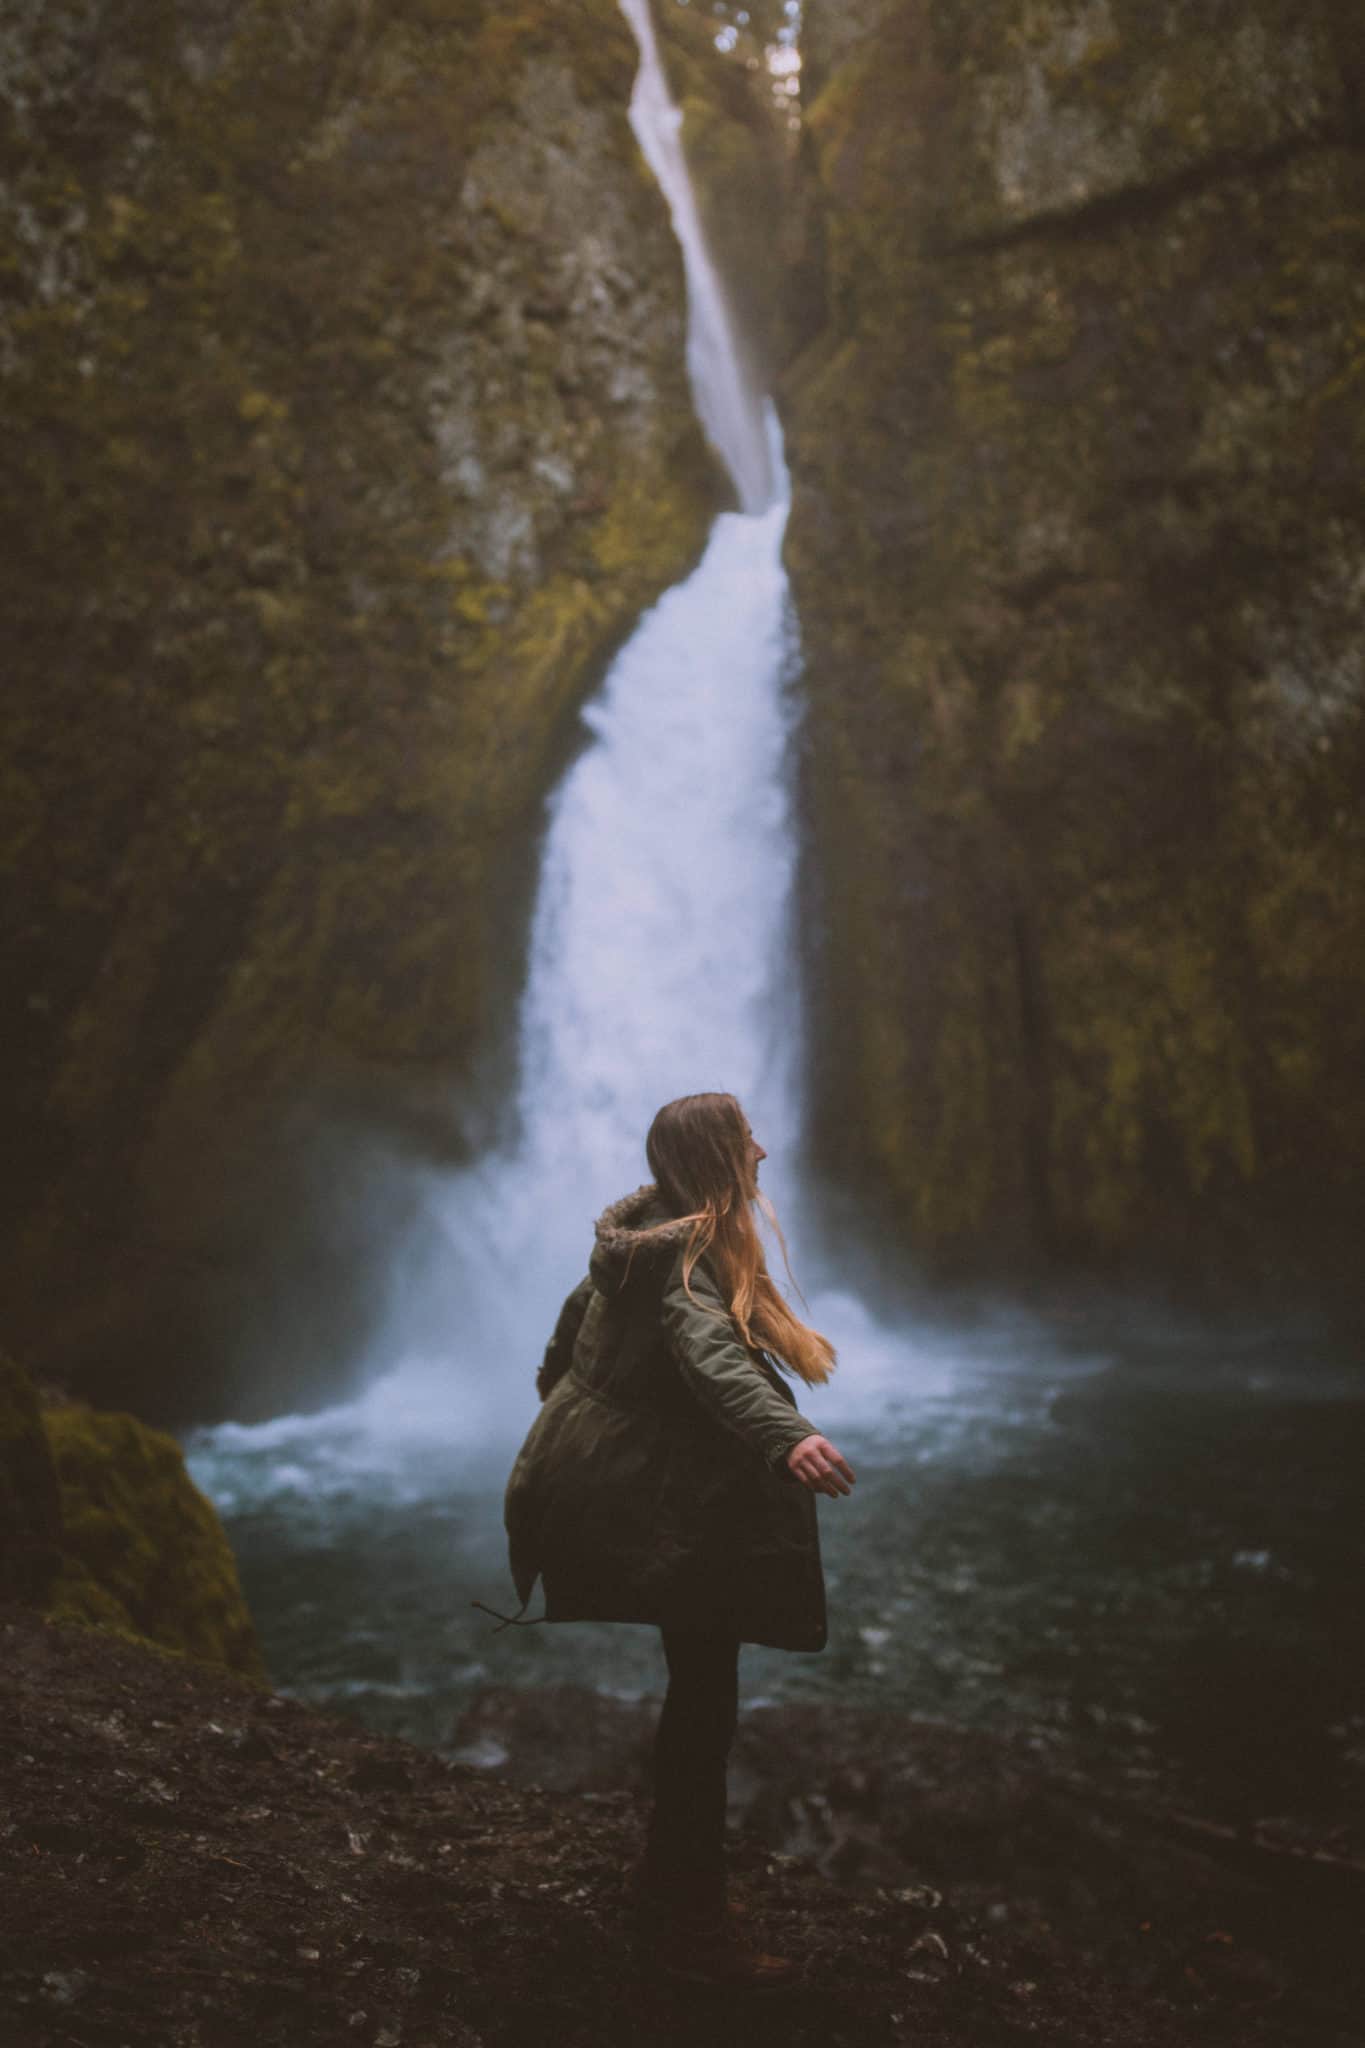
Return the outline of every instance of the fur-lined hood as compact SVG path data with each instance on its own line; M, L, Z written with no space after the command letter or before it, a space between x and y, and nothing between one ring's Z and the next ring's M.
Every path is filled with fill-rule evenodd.
M600 1293L610 1296L618 1292L632 1273L647 1270L657 1277L660 1267L670 1267L686 1243L692 1227L689 1222L673 1217L654 1184L650 1182L605 1208L595 1225L595 1243L588 1268L594 1285Z

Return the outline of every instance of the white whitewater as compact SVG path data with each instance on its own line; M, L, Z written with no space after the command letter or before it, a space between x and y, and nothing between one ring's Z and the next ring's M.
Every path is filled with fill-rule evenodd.
M741 1096L774 1155L793 1137L795 996L785 981L794 838L784 775L789 721L781 683L789 645L786 581L778 559L787 505L783 499L759 518L721 516L698 569L647 614L584 718L595 742L572 767L555 799L545 853L521 1022L520 1153L508 1173L577 1211L585 1196L609 1198L642 1159L641 1138L659 1102L695 1090L727 1086Z
M787 979L795 838L786 783L790 714L786 686L795 633L781 554L789 497L773 409L745 387L723 289L707 252L680 143L681 116L667 93L648 0L620 0L642 52L630 110L633 128L669 202L684 259L688 296L688 363L699 414L733 478L743 510L718 518L700 566L645 615L583 719L593 739L552 800L521 1020L520 1142L515 1157L491 1164L485 1192L506 1236L556 1262L557 1248L546 1242L547 1213L568 1221L561 1271L569 1285L582 1269L584 1213L644 1178L642 1137L658 1104L681 1093L725 1087L740 1095L773 1154L788 1154L796 1134L795 1061L798 1006Z

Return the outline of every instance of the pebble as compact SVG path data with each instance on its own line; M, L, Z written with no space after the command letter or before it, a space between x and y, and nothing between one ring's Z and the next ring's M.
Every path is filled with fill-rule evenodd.
M75 1970L64 1972L55 1970L45 1973L42 1982L47 1995L57 2004L66 2005L75 2003L88 1988L90 1980L86 1972Z
M928 1910L935 1910L943 1904L943 1894L929 1885L917 1885L897 1889L891 1893L891 1897L898 1902Z

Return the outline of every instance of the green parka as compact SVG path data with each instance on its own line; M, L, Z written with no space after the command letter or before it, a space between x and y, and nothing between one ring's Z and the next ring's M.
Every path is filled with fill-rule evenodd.
M651 1185L610 1206L599 1219L589 1273L564 1304L536 1380L543 1405L514 1464L505 1498L511 1570L523 1606L541 1576L548 1621L611 1620L674 1625L725 1625L741 1640L790 1649L819 1650L827 1638L815 1497L785 1467L791 1448L814 1432L773 1363L745 1346L703 1257L683 1286L686 1223L651 1238L642 1232L671 1219Z

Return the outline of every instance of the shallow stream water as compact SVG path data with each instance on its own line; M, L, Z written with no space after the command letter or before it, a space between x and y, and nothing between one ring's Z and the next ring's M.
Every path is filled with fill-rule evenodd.
M900 1346L903 1384L855 1385L808 1398L858 1469L855 1494L820 1506L832 1635L821 1655L745 1651L745 1701L824 1699L1034 1736L1041 1751L1109 1778L1158 1787L1226 1815L1345 1817L1358 1800L1365 1759L1365 1643L1360 1626L1365 1405L1358 1386L1294 1344L1199 1348L1188 1335L1154 1338L1116 1365L1112 1347L1062 1348L1042 1326L1004 1312L922 1333ZM628 1698L659 1691L663 1669L652 1629L580 1625L499 1630L471 1601L511 1610L499 1514L508 1443L491 1440L476 1452L360 1408L200 1433L189 1442L192 1470L223 1510L274 1677L284 1689L430 1746L457 1748L459 1715L481 1686L574 1682ZM868 1352L897 1353L889 1333L867 1327Z

